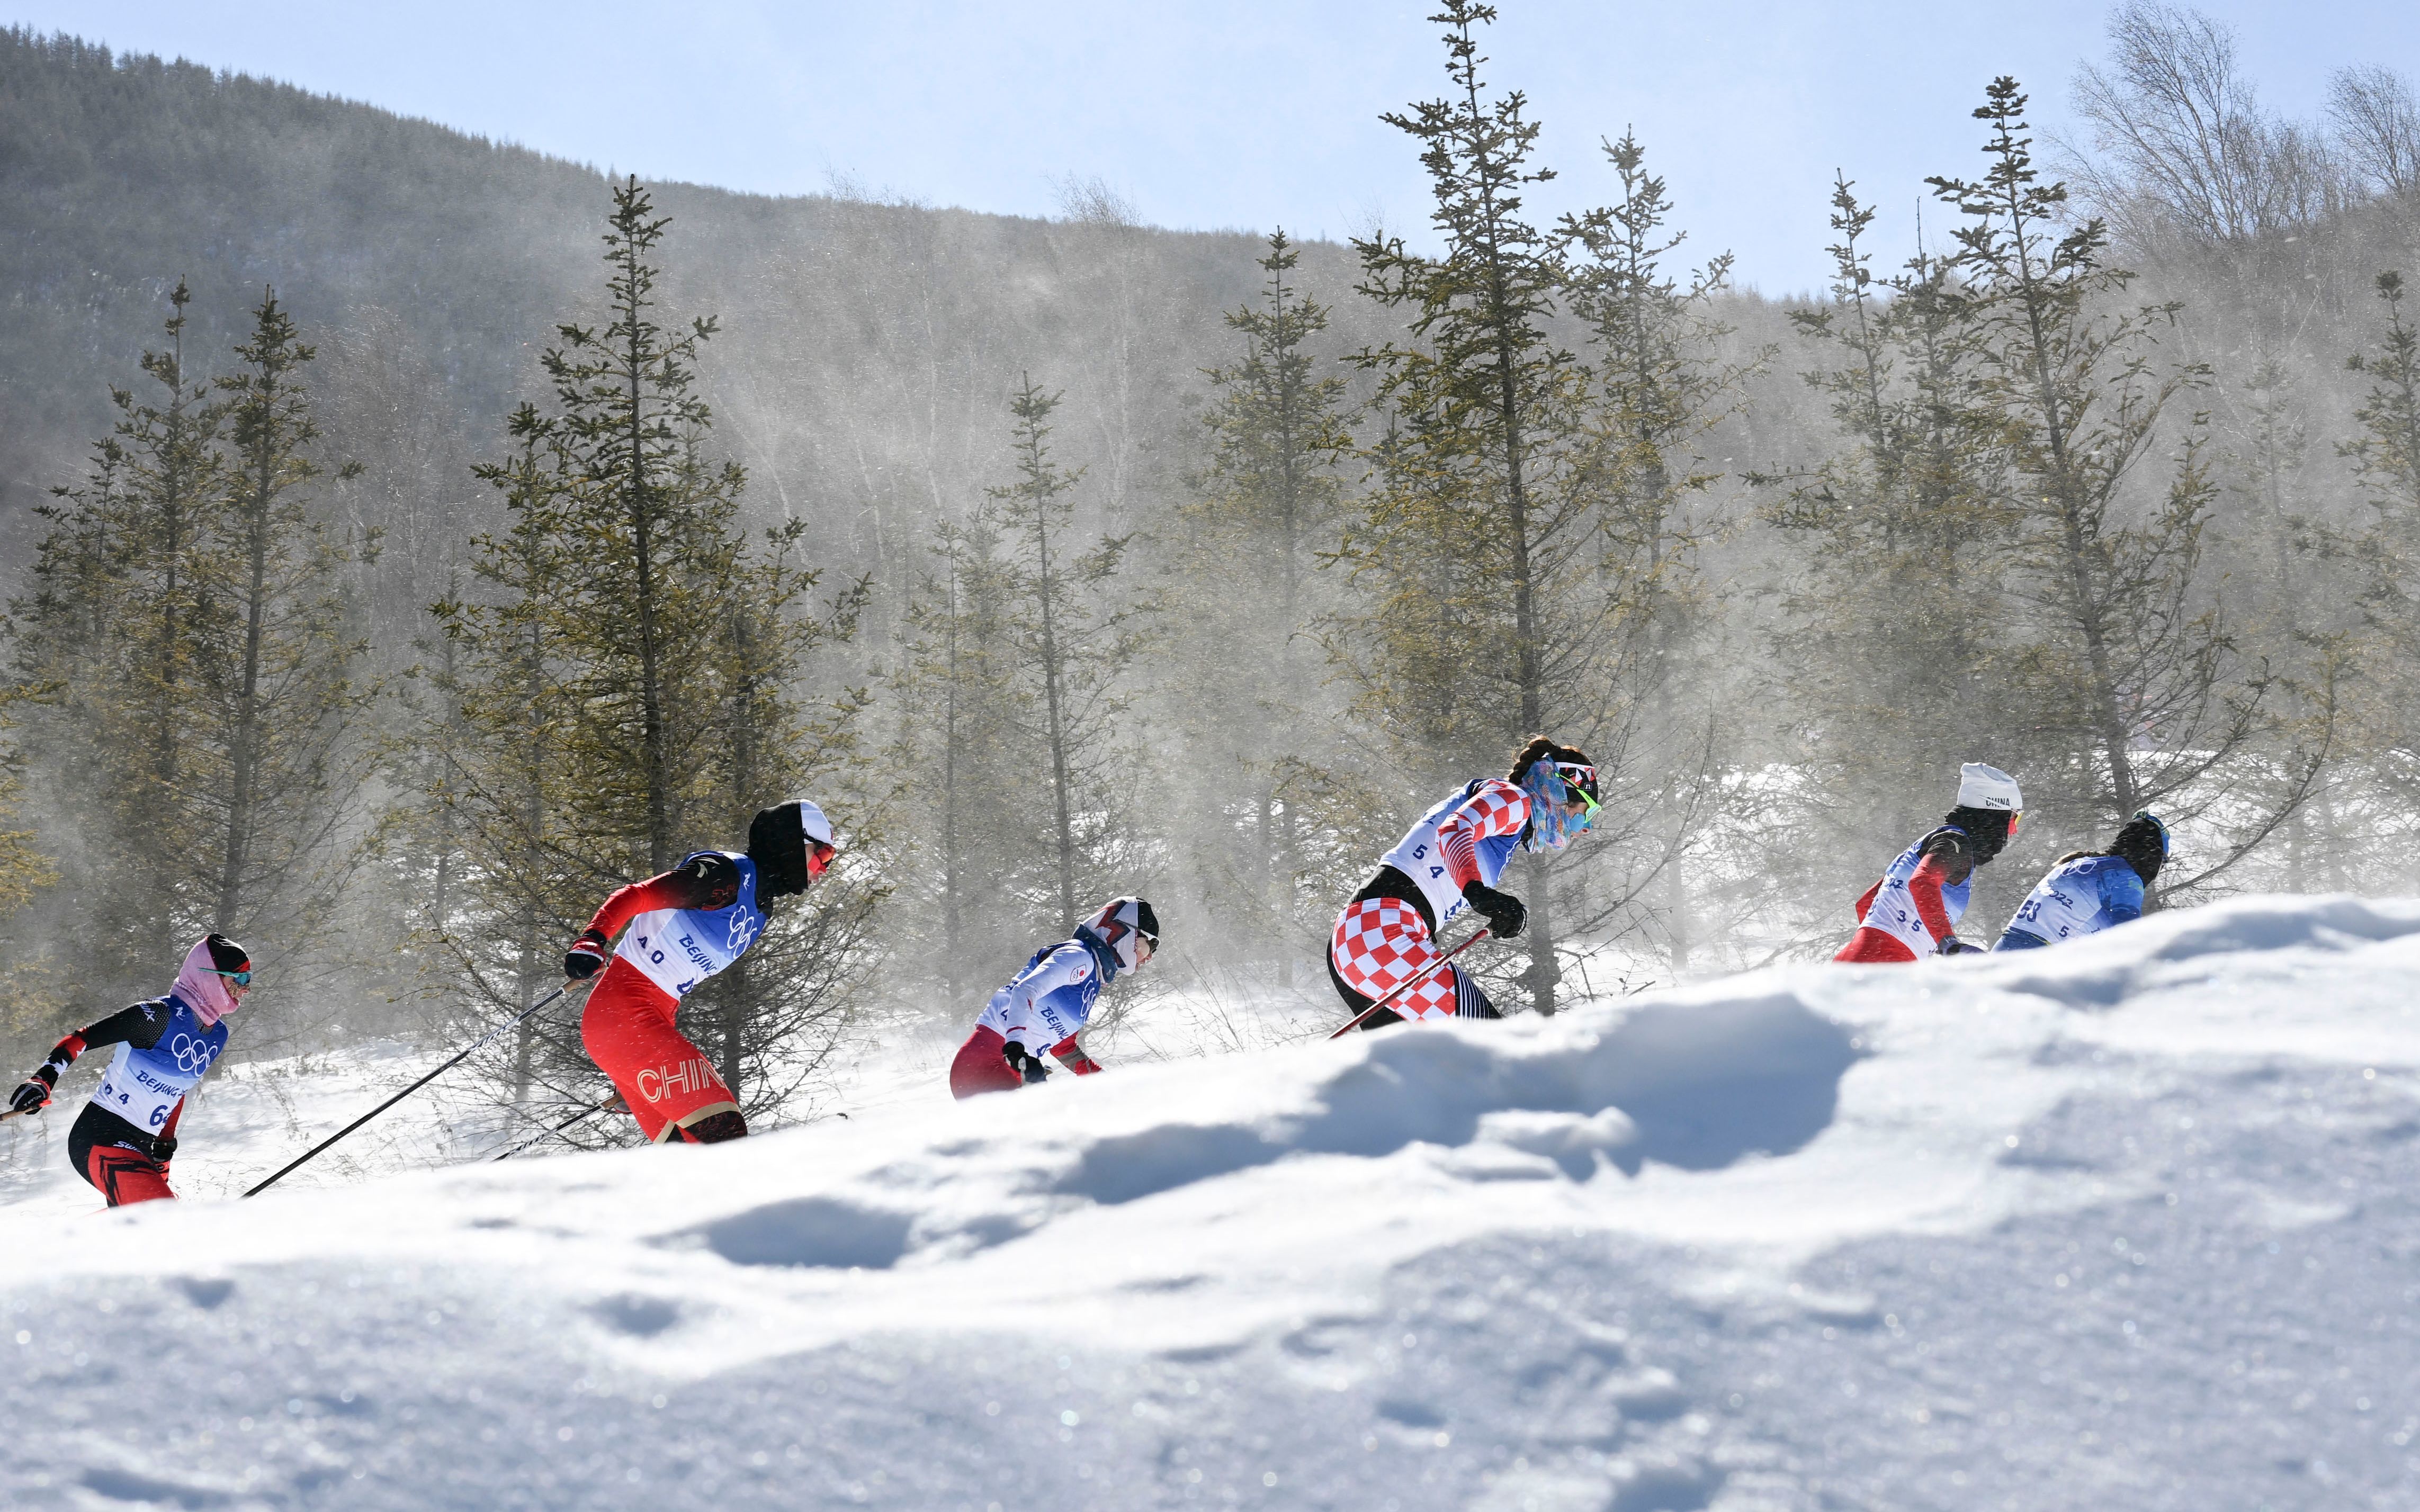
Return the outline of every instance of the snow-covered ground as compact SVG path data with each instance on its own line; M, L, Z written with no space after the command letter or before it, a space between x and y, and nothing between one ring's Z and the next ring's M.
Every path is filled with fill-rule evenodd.
M2042 953L1894 968L1784 967L1564 1014L1119 1066L1113 1074L954 1105L938 1082L947 1045L914 1043L860 1076L852 1115L717 1149L620 1151L380 1176L430 1124L254 1201L197 1200L98 1216L31 1134L1 1170L0 1394L12 1504L78 1507L1119 1509L1188 1505L1364 1509L2208 1508L2420 1507L2420 902L2255 899L2169 916ZM230 1082L195 1112L178 1176L194 1195L237 1189L402 1072L361 1059L325 1072L355 1080L324 1112L279 1104L271 1075Z

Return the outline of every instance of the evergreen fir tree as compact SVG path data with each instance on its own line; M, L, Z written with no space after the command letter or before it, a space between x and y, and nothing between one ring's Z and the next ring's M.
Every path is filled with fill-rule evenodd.
M318 433L300 373L317 356L271 291L256 310L253 336L236 348L244 366L215 381L226 403L230 455L218 548L208 557L201 595L216 636L194 662L213 738L203 743L202 809L215 817L216 876L209 886L210 929L228 933L301 939L333 900L335 882L326 872L342 820L351 813L358 752L353 725L370 696L352 677L365 643L340 591L356 546L334 537L303 490L323 473L309 451Z
M2370 385L2352 413L2360 433L2336 447L2368 497L2372 515L2352 543L2361 575L2361 687L2357 743L2375 779L2403 814L2420 810L2420 326L2403 319L2404 279L2392 270L2377 275L2374 287L2386 311L2386 324L2373 349L2350 356L2347 367L2370 378ZM2415 872L2405 846L2379 857L2379 870L2409 878Z
M1764 865L1798 880L1792 897L1849 897L1869 878L1875 833L1916 835L1939 818L1943 779L1967 759L1990 759L2004 735L1997 657L2007 631L2000 571L2011 535L2000 423L1975 401L1979 358L1961 284L1949 260L1920 250L1896 277L1876 279L1862 239L1874 216L1842 177L1834 191L1835 270L1829 303L1793 315L1804 333L1838 357L1805 378L1826 401L1839 444L1766 513L1773 522L1812 543L1776 642L1791 686L1774 690L1792 727L1788 751L1810 777L1778 830L1791 838ZM1838 917L1807 921L1814 939L1837 946Z
M1060 469L1049 450L1049 418L1061 400L1024 377L1011 403L1016 482L985 489L1007 554L1001 565L1022 666L1038 696L1039 727L1029 731L1047 765L1047 800L1057 930L1079 923L1084 900L1109 887L1133 892L1142 880L1120 861L1141 856L1146 847L1138 814L1124 801L1132 774L1122 771L1119 717L1127 706L1123 676L1145 643L1140 625L1147 606L1107 601L1131 537L1109 536L1078 552L1072 542L1075 490L1084 471Z
M510 420L520 448L509 461L480 465L477 474L503 496L509 529L477 535L471 544L476 593L457 592L429 609L440 632L432 700L407 754L424 781L423 807L399 811L396 819L435 832L419 847L396 847L398 854L433 857L428 872L408 885L428 900L428 929L481 1007L501 1013L535 1000L557 979L562 942L578 933L603 891L623 878L590 862L575 845L583 794L569 751L574 733L569 661L555 641L572 617L561 600L578 564L576 544L554 533L543 501L554 484L542 452L551 428L526 404ZM525 1021L510 1051L508 1081L515 1103L527 1102L542 1082L548 1105L589 1102L591 1081L575 1032L558 1018Z
M1494 770L1527 735L1577 725L1595 679L1606 627L1603 599L1578 591L1595 577L1596 518L1577 470L1587 372L1553 333L1569 271L1570 229L1541 230L1523 218L1523 194L1554 175L1532 162L1538 129L1520 92L1489 93L1476 34L1497 12L1475 0L1450 0L1432 20L1444 23L1451 94L1384 118L1421 143L1444 251L1434 258L1409 250L1398 237L1357 239L1365 295L1407 314L1406 342L1363 351L1356 360L1377 376L1376 400L1390 425L1373 488L1339 550L1368 599L1346 641L1364 710L1434 781ZM1552 1013L1559 973L1546 862L1530 856L1525 989L1531 1006Z
M752 1120L783 1111L822 1068L851 1016L854 994L870 971L874 912L889 889L866 859L884 850L879 816L890 795L857 773L858 727L870 703L867 689L843 687L811 706L799 690L820 650L853 638L870 586L863 579L847 586L819 611L811 600L822 574L803 563L805 524L793 520L768 531L728 588L721 640L721 704L714 723L723 741L711 769L721 789L719 812L706 825L714 833L743 836L755 810L794 794L815 794L846 821L845 857L801 899L783 901L747 954L682 1002L682 1029L709 1055Z
M938 921L938 930L923 933L927 970L954 1011L970 1006L970 994L988 988L992 963L1016 954L1029 910L999 907L1001 900L1048 894L1051 844L1032 788L1032 764L1022 748L1022 730L1040 721L1033 701L1019 675L1021 658L997 521L987 510L976 510L966 524L942 523L929 547L932 566L907 612L908 637L900 680L908 717L896 758L902 766L923 774L924 860L910 885L923 904L910 916Z
M229 933L289 964L325 958L324 927L349 876L349 831L365 748L360 722L372 692L357 681L361 628L340 592L348 567L371 543L339 538L316 493L318 429L301 376L315 355L271 290L256 309L238 371L204 384L187 374L181 346L187 300L182 285L171 298L170 347L145 360L165 403L114 394L121 417L84 488L64 491L35 564L36 592L16 618L20 669L56 695L31 733L29 754L52 776L85 829L74 889L93 900L71 988L114 994L154 984L162 962L206 929Z
M1326 933L1331 899L1311 892L1304 855L1304 793L1329 718L1311 659L1312 621L1326 608L1326 594L1313 598L1314 542L1326 538L1340 516L1343 486L1337 465L1352 445L1342 409L1347 381L1340 375L1318 377L1308 343L1327 328L1329 312L1292 285L1300 253L1280 229L1268 239L1262 300L1226 314L1226 324L1245 339L1241 361L1206 370L1215 399L1202 419L1209 452L1181 521L1186 535L1175 571L1187 636L1175 649L1190 696L1182 705L1188 760L1209 779L1188 785L1184 799L1201 841L1191 849L1207 895L1246 950L1273 957L1282 980Z
M118 417L111 435L96 444L92 470L84 486L54 490L64 502L41 511L51 526L33 564L34 596L17 609L20 671L51 694L35 738L68 807L96 827L81 849L78 890L89 892L93 934L83 954L109 988L156 969L156 960L179 946L197 915L179 901L190 841L157 821L177 810L185 731L201 717L197 664L204 626L203 566L224 486L224 410L207 379L189 377L183 348L191 294L181 281L171 294L165 349L144 353L143 369L159 386L159 403L142 403L131 390L111 391Z
M2172 822L2249 806L2251 812L2226 821L2229 841L2189 875L2161 878L2167 894L2219 873L2272 833L2306 796L2325 751L2300 745L2274 754L2262 746L2279 732L2264 703L2273 690L2267 670L2242 664L2232 625L2201 571L2202 536L2215 492L2205 456L2206 417L2169 413L2206 376L2198 365L2154 366L2151 346L2179 307L2113 308L2133 276L2108 262L2106 228L2096 219L2056 235L2066 188L2038 181L2018 84L1999 78L1975 115L1990 126L1983 179L1934 178L1936 193L1968 218L1955 234L1987 402L2006 431L2013 522L2010 589L2024 620L2022 653L2003 682L2039 742L2026 757L2052 837L2086 843L2140 809L2157 807ZM2278 763L2288 775L2281 790L2257 797L2253 791ZM2173 435L2164 479L2139 476Z
M1711 795L1715 768L1705 759L1725 721L1716 713L1717 684L1702 676L1679 681L1707 616L1699 554L1723 523L1704 501L1722 475L1699 455L1705 436L1744 406L1745 383L1772 354L1758 350L1744 363L1725 362L1721 348L1734 330L1714 316L1714 301L1727 287L1731 258L1719 254L1683 283L1666 272L1662 263L1685 239L1667 226L1671 208L1664 179L1646 172L1644 148L1628 133L1603 146L1621 191L1613 206L1569 218L1563 229L1585 255L1572 272L1569 304L1591 329L1589 419L1579 469L1598 515L1592 558L1608 659L1592 679L1606 691L1587 723L1565 733L1636 790L1650 790L1642 808L1653 815L1652 835L1633 834L1632 850L1675 853ZM1686 867L1661 866L1655 923L1674 971L1689 969L1696 929Z
M628 874L647 875L670 868L696 831L712 780L703 758L718 733L715 722L676 705L694 699L711 706L725 594L736 579L744 542L736 525L744 475L737 463L708 464L697 446L711 415L695 384L698 350L718 329L711 316L671 331L653 315L658 270L647 260L671 221L656 214L649 193L632 178L615 187L605 243L607 318L602 325L564 324L541 363L554 391L556 411L543 422L552 485L533 500L548 532L575 546L576 564L560 602L581 627L565 626L575 662L576 744L597 780L582 843L595 860Z
M734 843L754 812L835 773L850 752L863 694L845 689L810 720L799 691L811 653L853 635L866 585L845 588L819 615L807 605L819 575L798 560L803 527L786 524L752 549L738 517L745 473L706 456L713 414L695 391L698 350L717 331L710 316L671 332L655 315L658 270L649 260L668 224L634 178L615 187L605 242L607 319L598 324L564 323L541 363L554 392L551 412L524 403L508 421L514 457L478 470L506 504L511 528L473 543L478 591L432 607L458 660L440 685L442 724L428 734L450 752L436 797L463 851L460 902L442 925L478 994L495 1007L537 996L569 938L613 887L665 871L694 847ZM775 904L750 963L684 1002L683 1026L718 1061L745 1110L758 1117L780 1108L828 1046L842 989L865 969L864 920L874 894L842 868L800 903ZM509 1081L523 1099L541 1088L539 1117L593 1100L595 1076L566 1019L517 1045Z

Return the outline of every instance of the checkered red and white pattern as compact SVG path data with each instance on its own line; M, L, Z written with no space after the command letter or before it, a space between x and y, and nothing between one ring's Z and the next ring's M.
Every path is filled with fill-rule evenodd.
M1437 961L1439 953L1421 917L1411 904L1392 898L1376 898L1350 903L1339 919L1331 940L1331 958L1345 982L1370 998L1378 999ZM1434 973L1388 1007L1406 1019L1453 1015L1456 1010L1458 984L1456 968L1448 966Z
M1473 794L1437 825L1437 833L1450 875L1458 888L1481 878L1476 845L1481 839L1518 834L1529 819L1528 797L1520 788L1503 779L1490 779L1481 781Z

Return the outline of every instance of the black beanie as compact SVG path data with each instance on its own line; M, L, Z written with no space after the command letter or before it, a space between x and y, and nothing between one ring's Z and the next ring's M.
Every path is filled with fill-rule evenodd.
M225 972L249 971L250 965L248 954L240 945L220 933L212 933L206 937L210 950L214 971Z
M746 854L758 869L757 894L760 899L793 895L806 891L810 883L804 833L796 801L759 810L752 819Z
M2120 828L2109 853L2127 861L2147 886L2154 881L2164 865L2167 851L2166 832L2159 821L2148 812L2139 812Z
M1962 806L1953 809L1946 817L1945 823L1961 830L1966 835L1973 848L1978 865L1986 864L1997 856L2006 846L2009 836L2009 810L1987 810Z

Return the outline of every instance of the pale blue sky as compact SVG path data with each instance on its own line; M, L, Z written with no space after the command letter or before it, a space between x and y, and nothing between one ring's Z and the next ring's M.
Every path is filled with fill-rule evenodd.
M819 192L834 174L930 204L1051 214L1060 178L1099 176L1160 225L1289 229L1341 238L1378 215L1404 230L1425 215L1424 186L1408 141L1375 116L1440 89L1442 55L1425 0L902 0L887 5L750 0L424 0L374 6L333 0L0 0L0 14L23 24L288 81L616 170L770 193ZM1813 287L1825 276L1825 202L1836 165L1884 208L1892 246L1901 245L1926 174L1970 170L1977 135L1966 115L1993 73L2015 72L2035 95L2038 124L2058 125L2077 62L2102 52L2102 0L2040 0L2029 6L1739 0L1623 6L1601 0L1503 0L1489 76L1528 91L1544 126L1544 155L1565 174L1555 209L1605 197L1598 138L1634 124L1669 186L1693 253L1732 248L1742 280L1776 293ZM2420 76L2413 0L2213 0L2201 8L2233 25L2266 100L2294 114L2316 113L2333 69L2379 61Z

